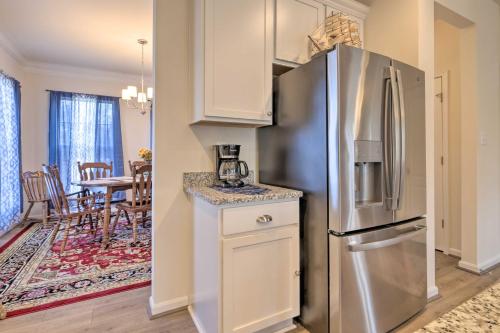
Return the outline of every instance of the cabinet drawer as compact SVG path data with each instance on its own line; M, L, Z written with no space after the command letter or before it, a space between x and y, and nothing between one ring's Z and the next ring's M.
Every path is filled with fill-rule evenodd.
M228 235L252 231L299 223L299 201L294 201L265 204L260 204L256 205L223 209L222 214L222 231L223 235Z

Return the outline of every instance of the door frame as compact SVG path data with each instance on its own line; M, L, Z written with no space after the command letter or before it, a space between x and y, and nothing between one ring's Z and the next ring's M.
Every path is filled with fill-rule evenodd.
M442 169L443 168L442 179L436 179L435 182L442 181L442 194L436 192L436 195L442 195L443 200L442 205L443 205L442 216L436 216L436 220L439 224L440 219L444 219L444 226L443 230L444 234L444 245L443 252L447 255L449 254L450 246L450 241L449 236L450 232L449 209L449 176L448 163L449 159L448 152L448 139L449 131L448 127L449 113L449 95L448 88L449 90L448 70L438 75L436 75L434 79L441 78L442 113L442 133L438 133L439 128L436 128L436 135L442 135L443 139L442 155L443 159ZM441 159L439 156L436 160L436 167L439 168L441 163ZM435 117L439 116L436 112ZM435 98L437 96L434 91Z

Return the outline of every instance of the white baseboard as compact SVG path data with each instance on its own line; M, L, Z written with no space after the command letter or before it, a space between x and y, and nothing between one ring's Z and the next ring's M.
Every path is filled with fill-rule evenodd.
M487 260L479 264L479 268L481 272L486 271L500 263L500 254L497 255L497 256Z
M435 298L439 295L439 291L436 285L432 286L429 286L427 290L427 299L430 300Z
M155 303L151 295L149 301L149 306L150 318L153 319L160 316L173 312L184 309L188 306L189 302L188 296L179 297L174 299L168 300L163 302Z
M189 306L188 307L188 311L195 326L198 332L199 333L207 333L204 329L203 327L196 316L193 309L191 305Z
M450 255L461 258L461 251L460 249L450 248L449 247L449 251L448 251Z
M461 259L458 263L458 267L464 270L471 272L471 273L480 274L481 272L480 268L475 264L470 263L462 260Z

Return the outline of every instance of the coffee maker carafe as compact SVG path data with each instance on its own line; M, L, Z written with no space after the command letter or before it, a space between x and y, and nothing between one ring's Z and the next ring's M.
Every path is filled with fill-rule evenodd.
M240 145L231 144L215 145L216 155L216 172L218 184L223 187L242 187L244 184L242 179L248 176L249 172L247 163L239 160Z

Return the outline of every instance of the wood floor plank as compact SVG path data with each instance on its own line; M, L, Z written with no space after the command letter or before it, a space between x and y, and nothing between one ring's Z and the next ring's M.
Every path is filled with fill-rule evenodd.
M187 311L180 311L150 321L146 309L151 290L150 286L90 300L0 321L0 333L100 333L104 332L137 333L197 333L196 329ZM394 331L398 333L408 333L413 332L454 308L481 291L500 280L500 266L490 272L480 276L466 272L457 268L458 259L436 251L436 279L441 297L429 303L422 312ZM308 333L303 328L299 327L292 333ZM0 244L6 241L2 236Z

